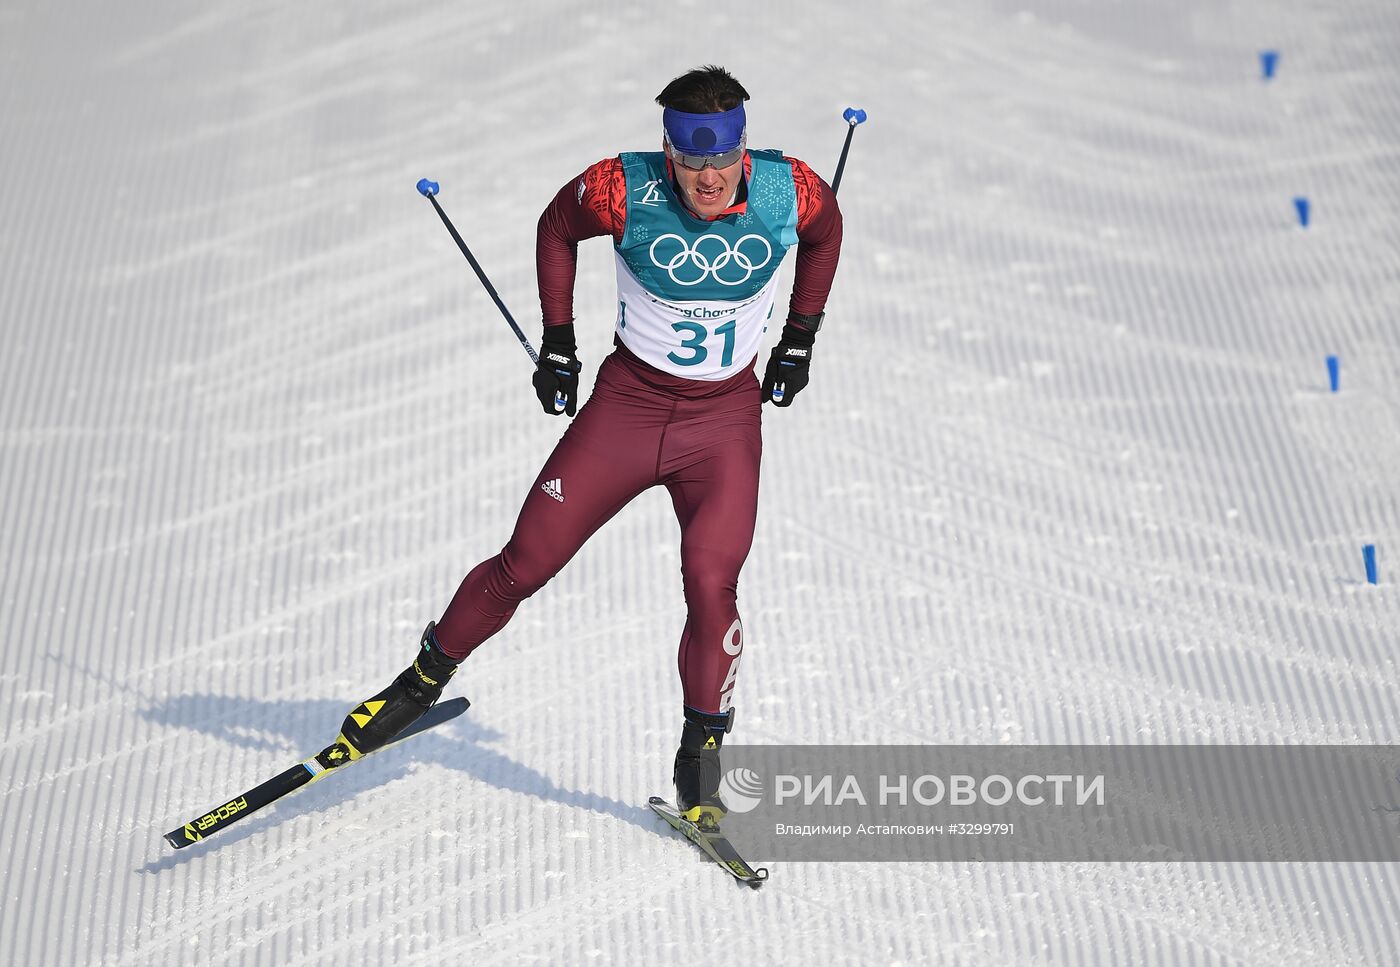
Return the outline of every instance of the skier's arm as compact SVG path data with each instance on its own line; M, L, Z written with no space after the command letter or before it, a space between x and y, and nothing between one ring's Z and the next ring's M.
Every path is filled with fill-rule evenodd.
M798 241L793 291L790 303L790 314L810 316L823 312L832 284L839 259L843 229L842 216L834 194L828 185L805 164L797 159L788 159L792 165L798 208Z
M805 164L795 159L788 159L792 167L798 207L798 243L794 283L789 312L780 340L770 355L761 386L764 401L787 407L807 384L813 347L839 259L842 236L842 220L834 192Z
M578 241L607 234L620 241L625 220L625 178L619 158L611 158L594 164L562 187L541 215L537 227L536 264L543 323L546 328L573 323L573 299Z
M537 225L537 273L543 323L540 360L531 381L545 413L552 415L563 413L571 417L576 413L580 367L573 324L573 293L576 274L577 242L608 233L620 238L625 216L625 178L618 158L598 162L561 188L542 214Z

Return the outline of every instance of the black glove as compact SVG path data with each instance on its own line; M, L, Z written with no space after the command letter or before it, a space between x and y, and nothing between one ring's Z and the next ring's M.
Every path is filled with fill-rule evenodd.
M539 361L531 380L545 413L552 415L566 414L572 418L576 413L579 380L582 364L577 358L573 323L545 327ZM557 405L558 400L564 402L562 407Z
M777 406L790 406L794 397L808 384L811 354L815 339L815 333L788 322L784 327L780 341L771 352L762 384L762 402L772 401Z

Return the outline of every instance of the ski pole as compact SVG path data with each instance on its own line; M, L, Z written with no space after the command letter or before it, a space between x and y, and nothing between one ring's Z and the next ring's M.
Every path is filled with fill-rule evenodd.
M435 197L439 190L439 183L424 178L417 181L417 190L428 199L459 248L534 364L539 365L539 355L516 322L482 268ZM562 412L567 404L567 397L561 392L556 392L554 405L557 412ZM569 375L561 371L559 375Z
M848 107L843 113L843 118L849 125L832 184L832 190L834 195L839 188L855 128L867 119L867 113L863 110Z

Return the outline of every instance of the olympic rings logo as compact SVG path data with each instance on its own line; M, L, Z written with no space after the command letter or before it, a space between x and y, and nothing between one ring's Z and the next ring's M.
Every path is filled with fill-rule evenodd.
M773 254L770 242L761 235L749 234L741 237L731 246L727 239L717 234L708 234L698 237L692 245L676 233L668 233L655 238L649 249L650 260L658 268L666 271L673 282L682 286L694 286L712 277L720 285L736 286L747 282L755 272L768 264ZM662 254L671 253L664 263L658 258L658 247L667 242ZM757 246L765 249L760 261Z

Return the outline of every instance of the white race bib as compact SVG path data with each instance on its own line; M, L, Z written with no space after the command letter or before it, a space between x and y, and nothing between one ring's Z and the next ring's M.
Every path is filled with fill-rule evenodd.
M692 379L716 381L729 378L749 365L757 354L774 303L778 277L777 271L757 294L741 302L711 301L678 302L661 300L645 289L615 249L619 309L615 327L620 339L629 350L651 366L674 375Z

